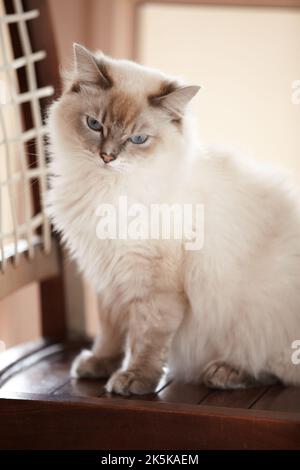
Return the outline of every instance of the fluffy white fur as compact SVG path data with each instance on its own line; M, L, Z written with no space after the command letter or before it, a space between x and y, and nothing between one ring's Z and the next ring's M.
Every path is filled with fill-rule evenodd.
M229 153L201 148L194 137L186 111L184 116L182 131L169 122L164 125L162 143L157 146L153 155L144 159L116 161L108 166L69 139L68 122L63 126L59 113L64 104L63 99L54 103L50 111L49 126L51 156L51 188L47 196L52 220L82 271L98 292L102 303L100 323L106 325L91 354L84 352L73 365L73 376L98 376L89 360L114 357L119 353L118 341L125 341L126 357L123 365L111 377L106 389L120 393L143 393L155 388L161 373L161 367L166 358L172 376L179 380L204 383L221 388L246 386L245 377L263 382L274 376L286 384L300 385L300 367L291 363L292 342L300 337L300 213L299 196L282 175ZM151 240L141 241L97 240L95 208L102 203L116 204L120 195L127 195L130 202L155 203L203 203L205 208L205 241L202 251L186 251L182 242ZM105 59L122 74L123 91L143 95L150 84L165 79L164 75L129 62ZM147 355L151 343L155 343L156 350ZM145 362L137 358L139 348ZM242 380L234 380L233 375L238 378L242 370ZM117 365L106 373L112 373Z

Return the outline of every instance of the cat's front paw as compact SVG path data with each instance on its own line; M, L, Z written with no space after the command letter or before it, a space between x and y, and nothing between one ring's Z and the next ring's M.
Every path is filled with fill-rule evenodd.
M120 358L99 358L92 353L91 351L87 350L83 350L75 359L72 364L70 374L72 378L105 378L109 377L114 370L118 367L120 362Z
M133 394L140 394L138 395L146 394L154 392L157 385L157 379L146 377L140 374L135 371L126 370L124 371L117 371L113 374L109 380L106 385L106 390L110 393L114 393L127 396Z

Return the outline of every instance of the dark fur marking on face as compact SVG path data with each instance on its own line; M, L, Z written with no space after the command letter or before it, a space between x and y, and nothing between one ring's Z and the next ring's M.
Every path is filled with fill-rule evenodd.
M179 130L183 129L182 128L182 118L177 118L179 119L173 119L171 122L178 127Z
M112 94L107 110L109 114L108 119L110 123L110 127L113 126L118 127L122 129L127 129L132 126L135 121L139 115L141 110L137 106L131 96L122 93Z
M71 87L70 92L77 93L81 92L80 91L80 82L74 82Z
M148 96L148 100L151 105L154 106L160 106L161 102L161 98L173 92L178 88L178 84L174 81L175 82L162 82L159 89L157 93Z
M73 83L69 91L69 92L76 93L80 93L81 89L81 85L84 86L97 86L104 90L107 90L113 87L113 82L109 74L108 73L106 65L102 62L98 61L100 62L96 62L98 68L100 73L98 74L97 75L97 79L93 82L83 80L79 80Z
M173 81L174 82L163 82L160 87L157 94L148 96L148 100L149 104L155 107L158 107L163 106L162 102L162 98L168 95L177 90L179 86L177 82ZM178 117L177 117L173 119L172 118L171 123L175 125L178 129L180 132L182 129L182 118Z
M102 60L98 61L96 59L96 63L98 67L100 72L97 84L102 88L102 89L107 90L113 87L113 81L111 77L108 72L108 70L106 65Z
M101 118L102 125L105 125L107 116L107 110L105 109L104 108Z

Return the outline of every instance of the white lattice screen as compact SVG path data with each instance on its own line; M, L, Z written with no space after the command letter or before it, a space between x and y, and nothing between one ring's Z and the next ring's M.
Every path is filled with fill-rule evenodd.
M42 119L40 100L53 94L53 88L50 86L39 88L37 82L35 67L35 63L45 58L45 51L32 51L27 25L28 21L38 21L39 10L23 11L21 0L13 0L14 14L6 14L3 0L0 0L0 256L1 270L5 271L7 260L12 257L14 264L18 264L20 253L28 252L30 259L35 256L35 245L39 239L45 252L49 252L51 247L50 226L45 213L44 200L43 195L45 191L47 182L47 174L44 142L45 128ZM9 26L12 22L16 24L23 54L19 57L14 57L10 41ZM29 104L33 127L25 130L22 121L22 106L25 102ZM41 198L41 210L35 214L32 201L32 186L34 182L38 185ZM27 84L27 90L20 92L18 86L17 73L23 67L25 71ZM28 161L35 162L31 167Z

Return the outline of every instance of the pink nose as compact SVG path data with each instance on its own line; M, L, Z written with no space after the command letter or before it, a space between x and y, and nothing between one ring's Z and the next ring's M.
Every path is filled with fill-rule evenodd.
M101 155L100 155L102 159L105 163L108 163L114 160L115 160L116 156L112 154L101 153Z

